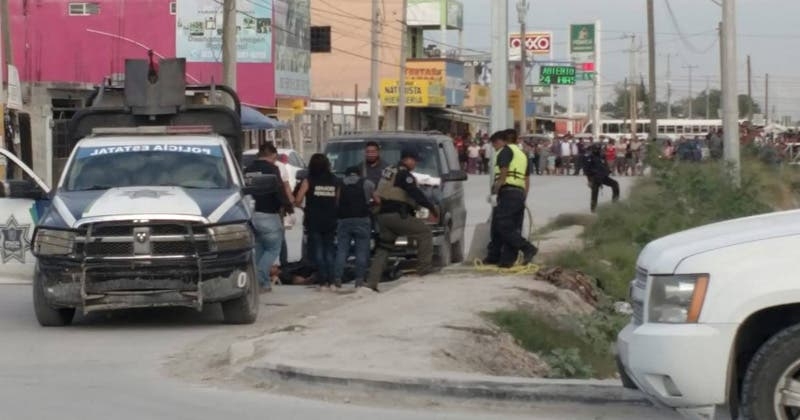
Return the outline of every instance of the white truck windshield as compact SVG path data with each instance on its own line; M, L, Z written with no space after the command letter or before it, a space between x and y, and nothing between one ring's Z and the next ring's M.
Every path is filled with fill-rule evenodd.
M68 191L100 190L118 187L145 186L177 186L187 188L218 189L230 187L231 182L222 147L217 145L159 144L132 144L124 145L79 147L67 174L63 188Z

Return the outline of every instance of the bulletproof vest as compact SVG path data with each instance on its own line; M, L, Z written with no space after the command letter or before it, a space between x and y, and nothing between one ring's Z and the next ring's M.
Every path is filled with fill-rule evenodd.
M309 180L309 188L306 197L305 215L304 220L306 227L313 231L324 232L335 231L337 223L337 201L336 196L338 180L334 174L326 174L317 179Z
M370 215L369 207L367 203L364 188L364 179L360 178L357 182L350 184L344 183L341 188L338 213L339 219L352 218L364 218Z
M383 172L382 177L376 189L377 194L381 199L383 201L393 201L405 203L414 208L418 206L416 202L409 196L405 190L396 186L396 178L399 172L397 166L388 166ZM407 176L412 176L409 172Z

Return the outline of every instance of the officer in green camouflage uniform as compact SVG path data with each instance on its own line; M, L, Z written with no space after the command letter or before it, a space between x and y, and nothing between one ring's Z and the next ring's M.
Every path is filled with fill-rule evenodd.
M380 207L377 217L377 222L380 232L380 236L369 272L368 286L372 289L377 291L390 251L393 247L397 237L404 236L417 243L418 275L423 276L434 271L432 266L433 240L431 228L422 220L415 217L415 210L421 207L428 208L435 219L439 217L438 211L419 188L415 179L411 172L416 168L418 156L415 150L404 150L398 165L387 167L384 171L375 193L380 201Z

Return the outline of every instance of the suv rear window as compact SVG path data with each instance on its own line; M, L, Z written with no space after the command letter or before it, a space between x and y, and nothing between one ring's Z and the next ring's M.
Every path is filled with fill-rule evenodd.
M419 156L416 172L436 177L440 177L442 173L439 158L439 154L436 141L420 141L405 139L395 139L393 140L383 140L378 142L381 148L381 159L388 164L394 164L399 161L402 151L406 148L413 148ZM348 167L361 165L364 160L365 143L370 139L358 140L336 141L328 143L325 151L328 158L330 159L333 171L338 174L343 174Z

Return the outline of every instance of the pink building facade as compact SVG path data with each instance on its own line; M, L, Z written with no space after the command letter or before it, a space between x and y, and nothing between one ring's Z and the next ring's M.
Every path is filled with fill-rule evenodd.
M176 56L176 2L171 0L92 0L83 2L63 0L10 0L15 64L22 82L78 82L98 84L111 75L124 72L125 58L146 58L148 49L152 49L157 56L172 57ZM271 56L267 63L238 63L237 90L243 103L258 108L275 107L275 67ZM203 84L222 81L222 65L218 62L187 62L187 83Z

